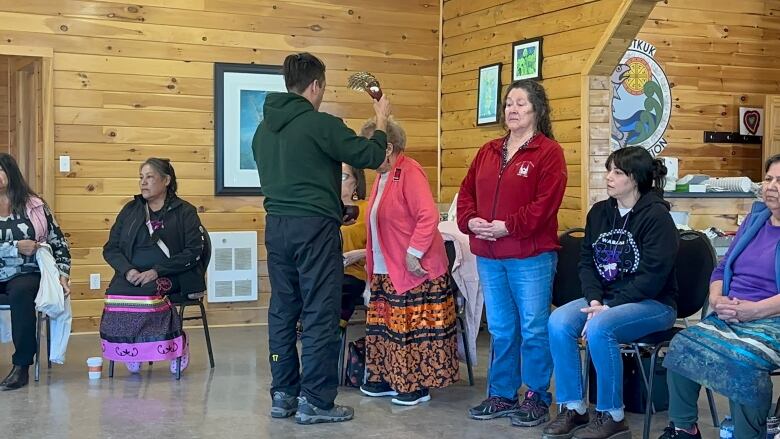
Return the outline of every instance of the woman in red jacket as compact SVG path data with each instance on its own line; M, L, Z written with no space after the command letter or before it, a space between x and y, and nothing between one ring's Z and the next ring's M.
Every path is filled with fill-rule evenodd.
M455 320L455 304L449 288L446 253L438 227L439 215L431 193L426 175L419 163L404 155L406 136L402 128L392 119L387 124L388 151L386 161L380 167L369 198L367 225L367 265L371 294L367 319L366 354L366 380L360 391L369 396L394 396L391 402L401 405L415 405L430 399L429 389L444 387L459 380ZM360 131L363 136L370 137L376 129L375 123L369 120Z
M567 179L566 166L561 146L553 140L548 99L542 85L530 79L512 82L504 97L503 124L509 132L505 136L486 143L477 153L460 188L457 206L457 219L460 230L470 235L471 250L477 257L478 272L484 293L489 330L492 338L493 355L488 378L489 398L468 411L472 419L490 419L511 415L513 426L536 426L548 420L551 395L548 391L553 366L548 339L547 324L550 311L552 282L557 260L557 213L563 197ZM524 383L528 389L522 402L518 403L517 391Z

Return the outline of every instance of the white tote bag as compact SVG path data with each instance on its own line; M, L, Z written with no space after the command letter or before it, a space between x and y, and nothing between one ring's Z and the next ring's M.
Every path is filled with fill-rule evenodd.
M51 333L47 334L51 341L50 345L49 358L52 363L63 364L72 324L72 315L69 297L65 298L63 289L59 281L59 273L49 245L41 243L41 248L36 253L36 258L41 274L39 289L35 300L36 310L48 316L50 320Z

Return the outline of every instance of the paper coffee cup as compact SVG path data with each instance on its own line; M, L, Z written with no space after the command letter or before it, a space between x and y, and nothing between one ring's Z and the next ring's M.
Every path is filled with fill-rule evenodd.
M102 357L91 357L87 359L89 379L100 379L102 375L102 369L103 361Z

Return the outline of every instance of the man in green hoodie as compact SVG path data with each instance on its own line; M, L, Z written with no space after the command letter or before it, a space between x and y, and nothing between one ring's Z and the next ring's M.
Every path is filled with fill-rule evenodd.
M370 139L358 136L337 117L318 111L325 91L325 64L310 53L288 55L284 62L283 73L288 92L268 94L263 108L264 117L253 138L253 152L265 198L266 222L265 241L272 294L268 314L270 363L273 380L271 390L272 402L271 417L284 418L294 415L298 424L347 421L353 418L353 408L334 404L338 385L339 321L343 268L340 229L343 217L343 207L340 200L341 162L347 163L354 167L376 169L386 160L387 140L385 130L391 107L386 97L374 102L378 129ZM300 370L296 340L296 324L300 320L303 326Z

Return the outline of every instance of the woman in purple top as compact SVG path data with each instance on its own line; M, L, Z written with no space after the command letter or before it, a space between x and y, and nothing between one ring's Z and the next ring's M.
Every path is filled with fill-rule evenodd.
M671 421L661 438L701 438L697 425L697 400L702 384L728 397L735 426L735 437L742 439L764 439L766 435L766 421L771 404L772 388L770 373L780 367L780 243L780 155L775 155L768 160L765 167L766 175L763 182L763 202L756 202L740 228L725 257L711 276L709 303L712 313L697 325L678 333L672 341L663 365L669 369L668 382L670 396L669 415Z

